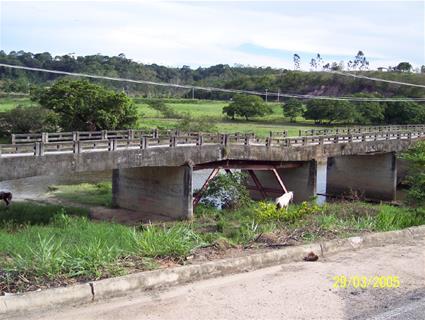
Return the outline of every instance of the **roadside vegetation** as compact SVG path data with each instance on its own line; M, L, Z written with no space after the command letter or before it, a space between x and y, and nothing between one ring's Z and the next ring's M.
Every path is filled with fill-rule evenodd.
M50 188L52 193L61 199L70 200L75 207L43 204L14 202L9 208L0 206L0 292L21 292L41 288L61 286L83 281L115 276L134 272L231 256L239 255L320 240L342 238L371 232L396 230L425 224L425 210L423 202L424 143L419 143L403 155L414 163L409 181L411 187L409 202L400 206L366 203L359 201L339 201L318 205L312 200L290 206L288 210L277 209L274 203L266 201L255 202L250 199L244 183L245 175L240 173L218 175L210 184L201 202L195 210L195 218L191 221L173 222L127 226L111 222L91 221L89 217L89 209L78 208L79 204L108 205L111 194L110 183L84 184L73 186L54 186Z

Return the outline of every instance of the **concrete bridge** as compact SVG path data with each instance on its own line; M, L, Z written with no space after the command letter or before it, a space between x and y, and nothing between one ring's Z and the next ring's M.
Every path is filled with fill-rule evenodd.
M253 199L272 198L283 193L285 188L294 191L296 201L305 201L316 194L317 162L327 162L327 193L337 195L355 192L367 198L394 201L397 181L397 166L396 153L405 150L416 141L425 137L425 128L419 127L411 131L395 130L349 134L289 137L285 133L273 134L263 140L251 134L168 134L162 135L154 132L146 133L134 130L124 131L114 136L111 132L90 133L92 137L81 139L82 134L57 133L48 135L58 137L55 141L47 139L45 134L7 145L0 145L0 179L6 180L45 175L65 175L77 172L113 170L113 202L116 206L137 211L141 214L158 214L178 219L193 217L193 205L192 174L194 170L207 169L243 169L250 173L249 185Z

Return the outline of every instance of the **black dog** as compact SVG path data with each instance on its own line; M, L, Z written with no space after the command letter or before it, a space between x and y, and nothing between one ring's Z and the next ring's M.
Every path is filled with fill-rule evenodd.
M10 203L12 199L12 193L10 192L6 192L0 191L0 200L4 200L7 206L9 206Z

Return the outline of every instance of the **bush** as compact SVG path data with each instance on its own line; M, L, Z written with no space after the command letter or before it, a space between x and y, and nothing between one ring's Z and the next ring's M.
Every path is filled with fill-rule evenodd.
M249 205L251 201L249 195L245 182L247 178L247 174L240 172L234 172L231 174L220 174L213 178L210 182L207 189L204 194L204 198L200 201L216 207L220 207L226 209L237 209Z
M9 111L5 112L0 115L0 133L3 135L8 135L12 133L20 133L43 132L55 131L58 129L57 124L57 120L54 113L44 108L38 107L25 107L19 106Z
M407 199L410 204L416 206L421 206L425 205L425 141L417 142L412 148L402 154L401 157L402 158L409 161L409 168L408 172L407 181L410 186L410 188L407 193Z
M256 220L261 223L273 221L284 221L292 223L296 222L302 218L307 215L318 213L322 213L323 209L315 203L311 203L304 201L301 205L295 206L291 206L288 210L284 209L279 209L274 203L261 201L254 210Z

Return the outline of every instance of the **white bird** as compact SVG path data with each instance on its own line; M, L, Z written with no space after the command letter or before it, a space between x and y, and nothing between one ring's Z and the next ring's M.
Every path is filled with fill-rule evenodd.
M281 196L275 199L276 207L279 209L285 208L287 209L289 205L290 202L294 200L293 199L294 195L292 191L285 193Z

